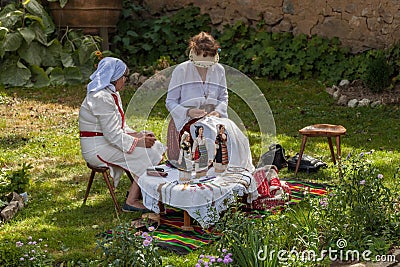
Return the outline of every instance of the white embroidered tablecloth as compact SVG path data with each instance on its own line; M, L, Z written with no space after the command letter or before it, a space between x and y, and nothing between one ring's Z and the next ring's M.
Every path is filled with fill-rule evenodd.
M190 183L179 183L179 170L163 166L161 166L168 174L167 178L161 177L149 176L145 174L140 177L138 183L141 189L143 198L143 204L149 209L160 214L159 202L184 210L204 228L206 228L219 220L219 214L228 208L229 204L235 200L235 195L240 196L247 195L247 202L250 203L258 197L257 187L253 176L247 170L236 168L231 168L221 174L215 174L212 167L209 171L206 176L199 179L192 179Z

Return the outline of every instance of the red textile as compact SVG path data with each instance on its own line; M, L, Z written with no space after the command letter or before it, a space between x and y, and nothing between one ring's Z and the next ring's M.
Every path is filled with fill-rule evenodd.
M253 201L251 205L253 209L265 210L273 208L277 206L282 206L288 199L282 199L282 193L289 194L289 198L290 200L291 191L285 182L280 182L278 175L278 170L275 166L271 165L271 166L259 168L252 174L256 180L259 197Z

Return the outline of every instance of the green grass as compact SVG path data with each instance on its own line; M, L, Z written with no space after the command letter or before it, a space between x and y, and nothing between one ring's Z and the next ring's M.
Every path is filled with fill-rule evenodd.
M29 197L29 204L9 222L0 225L0 243L14 246L15 242L29 236L46 239L51 252L58 261L92 259L97 235L103 231L112 228L121 222L128 222L139 215L124 213L117 217L112 202L102 179L95 179L86 207L81 205L90 172L81 156L78 133L78 115L79 107L86 93L85 86L37 89L22 88L0 90L0 166L4 168L17 169L23 162L32 164L32 181L28 191ZM289 81L279 82L255 78L255 82L264 94L272 110L276 131L276 140L284 146L287 155L292 156L299 151L301 139L298 130L307 125L318 123L340 124L347 128L347 134L342 140L342 155L374 150L371 159L386 177L392 177L400 164L399 140L400 122L399 105L385 106L374 108L350 108L337 106L321 84L315 81ZM337 179L336 168L331 162L328 144L325 138L310 138L307 143L305 153L328 162L329 167L311 175L299 173L299 179L332 183ZM248 107L233 93L230 98L230 105L240 116L247 128L254 158L261 153L259 128L254 122L254 118ZM162 97L152 112L148 127L160 137L163 129L165 114L164 99ZM163 251L165 258L164 262L178 266L193 266L199 252L195 252L184 258ZM118 188L117 195L119 202L123 203L129 180L124 176ZM134 91L127 89L122 95L124 102L128 102ZM280 173L280 177L293 177L293 173L284 168Z

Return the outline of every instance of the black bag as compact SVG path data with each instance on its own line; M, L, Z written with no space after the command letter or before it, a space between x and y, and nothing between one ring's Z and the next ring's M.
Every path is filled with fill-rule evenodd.
M269 151L268 151L262 155L259 163L257 167L258 168L268 165L274 165L279 169L283 169L281 168L287 167L287 161L285 155L285 151L281 145L279 144L273 144L269 146Z
M308 173L311 172L316 172L321 168L326 168L327 164L321 160L317 159L303 153L302 157L298 171L304 171ZM291 170L295 171L296 166L299 156L298 152L296 155L288 160L288 169Z

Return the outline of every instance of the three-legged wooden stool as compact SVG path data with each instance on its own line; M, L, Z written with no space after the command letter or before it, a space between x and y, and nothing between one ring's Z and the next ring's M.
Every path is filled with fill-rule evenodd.
M109 167L99 167L93 166L88 163L87 162L87 166L91 169L91 174L88 183L83 202L83 204L85 204L87 199L96 173L100 173L102 174L105 181L109 190L111 196L113 200L115 208L118 214L119 213L120 213L122 209L121 208L117 201L115 194L115 189L113 185L111 184L109 175L108 174ZM126 170L125 171L125 172L133 184L134 180L130 172Z
M327 137L330 150L333 163L336 164L335 154L333 148L333 146L331 138L334 137L336 138L336 144L338 160L339 161L341 160L340 137L346 134L346 128L340 125L324 124L316 124L302 128L299 132L303 137L302 138L301 148L295 170L295 177L298 171L306 143L308 137Z

